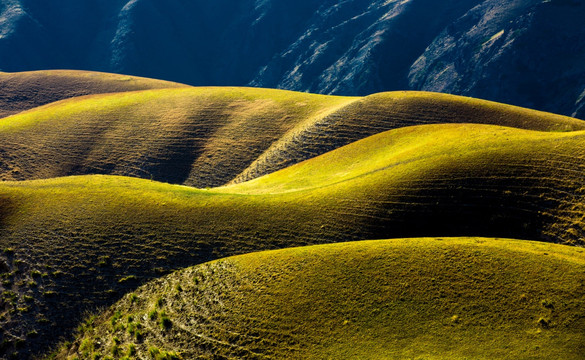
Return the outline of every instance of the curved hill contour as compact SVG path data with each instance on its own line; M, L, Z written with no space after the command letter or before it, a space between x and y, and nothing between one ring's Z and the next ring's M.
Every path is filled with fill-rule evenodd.
M585 189L582 176L585 165L585 131L547 132L477 124L440 124L401 128L375 135L282 170L248 182L206 190L145 180L111 176L82 176L19 182L2 182L0 188L0 265L5 269L1 286L4 294L1 323L6 347L24 354L48 348L56 335L71 333L84 309L110 304L139 284L168 271L231 255L260 250L342 241L399 237L442 236L481 236L526 239L582 245L585 237Z
M6 73L0 72L0 118L53 102L69 98L87 95L163 88L187 87L184 85L171 82L131 76L84 71L62 70L49 70L14 73Z
M74 175L99 174L131 176L204 188L245 181L267 174L383 131L413 125L444 123L468 123L489 124L545 131L568 131L585 129L585 122L572 118L474 99L433 93L411 92L382 93L361 98L324 96L275 90L247 88L179 88L120 93L70 99L54 103L3 119L0 123L0 175L1 180L24 180Z
M108 354L131 355L139 358L194 359L236 358L241 359L386 359L422 358L431 359L582 359L585 341L585 289L582 275L585 270L585 255L582 249L524 241L480 238L424 238L374 241L307 247L249 254L220 260L183 270L149 283L126 296L107 311L83 325L76 341L59 352L57 359L87 359Z

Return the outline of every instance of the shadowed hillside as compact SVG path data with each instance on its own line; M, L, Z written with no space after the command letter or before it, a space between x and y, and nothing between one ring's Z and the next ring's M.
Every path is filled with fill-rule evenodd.
M250 359L386 359L426 358L439 359L582 359L585 341L585 291L582 274L585 270L585 255L582 249L520 241L478 238L427 238L363 242L308 247L250 254L223 259L184 270L151 282L128 295L101 315L86 322L76 342L61 351L57 359L90 359L96 355L116 354L145 358L208 359L227 358Z
M245 183L207 190L121 177L87 176L20 182L5 182L0 185L0 196L7 211L2 217L0 245L5 272L2 288L4 295L2 327L9 349L45 349L52 344L55 334L67 334L76 323L83 310L110 304L139 284L168 271L226 256L258 250L353 240L399 237L478 235L538 240L583 245L585 227L583 216L585 202L582 181L585 132L541 132L485 125L446 124L401 128L370 137L280 171Z
M186 85L151 79L121 75L79 71L54 71L40 71L16 73L0 73L0 118L53 102L69 98L86 95L151 89L184 87Z
M19 180L83 174L108 174L132 176L174 183L182 183L203 187L222 185L242 171L285 133L299 124L327 114L354 99L264 89L242 88L185 88L123 93L72 99L54 103L4 119L0 124L0 153L5 159L0 170L4 180Z
M469 123L490 124L546 131L568 131L585 129L585 122L571 118L473 99L438 94L411 92L382 93L361 98L334 97L274 90L246 88L179 88L103 95L65 100L4 119L0 123L0 180L23 180L87 174L107 174L137 177L204 188L248 180L267 174L383 131L406 126L441 123Z

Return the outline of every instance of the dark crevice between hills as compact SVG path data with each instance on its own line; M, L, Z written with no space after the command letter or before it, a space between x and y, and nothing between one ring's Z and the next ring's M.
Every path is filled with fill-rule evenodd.
M401 195L389 197L381 202L389 204L364 212L370 219L379 219L368 223L371 231L368 235L370 239L425 237L443 236L448 237L469 236L511 238L578 246L585 246L585 225L582 214L585 209L585 189L577 184L574 176L576 171L583 171L578 167L558 168L554 176L542 177L538 169L546 160L536 157L525 164L508 164L505 158L485 159L499 165L487 167L483 174L475 172L464 163L453 163L448 171L439 174L429 173L425 177L409 183Z

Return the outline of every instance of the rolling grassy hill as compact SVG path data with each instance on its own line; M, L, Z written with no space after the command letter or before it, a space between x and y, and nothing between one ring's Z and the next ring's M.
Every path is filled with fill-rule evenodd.
M469 98L421 92L397 92L377 94L361 98L333 97L275 90L244 88L188 88L119 93L70 99L40 107L3 119L0 123L0 180L25 180L87 174L107 174L137 177L204 188L245 181L267 174L383 131L413 125L444 123L469 123L490 124L546 131L585 130L585 121Z
M11 115L0 119L0 284L0 358L26 358L48 352L62 337L68 338L85 315L111 305L141 285L176 270L235 255L266 250L371 239L414 238L391 242L368 242L263 253L214 262L154 281L140 291L139 301L129 296L95 322L95 336L109 338L99 343L81 339L59 356L98 352L115 357L129 350L130 330L128 306L151 307L157 297L163 297L154 321L162 321L163 308L173 325L171 333L143 322L144 338L134 346L138 353L162 357L175 351L187 357L215 353L227 356L339 358L352 344L351 356L414 357L499 357L507 331L521 332L508 349L520 357L573 357L582 350L583 316L578 307L583 302L582 249L550 244L585 246L585 121L471 98L425 92L390 92L361 97L337 97L267 89L197 87L121 75L68 71L50 71L0 75L0 112ZM186 299L203 288L182 283L185 275L209 270L214 272L203 280L211 295L223 288L221 301L248 302L219 309L214 302L194 305L210 317L191 324L179 316L182 303L166 300L170 290L158 289L160 284L181 284ZM448 293L433 302L417 292L390 286L387 274L408 269L408 274L395 275L412 283L440 264L446 264L437 275L444 290L450 277L457 280L456 287L470 292ZM322 308L290 322L290 317L307 304L273 281L296 278L311 293L332 284ZM354 301L345 296L336 304L332 294L358 292L370 279L377 279L369 294ZM262 300L290 312L269 320L261 310ZM188 334L199 333L201 342L189 350L177 328L178 323ZM394 305L374 319L371 305L392 300ZM355 288L325 281L317 275L355 280ZM411 310L416 296L425 303L420 317ZM466 277L455 272L476 266L486 270ZM501 240L483 240L471 237L531 239L542 243ZM249 320L256 332L236 335ZM417 237L467 237L440 242ZM399 292L411 296L405 304L391 297ZM514 300L508 310L494 293ZM249 288L234 280L246 278L259 288ZM414 321L401 338L395 332L410 321ZM532 286L524 290L512 286L511 279ZM463 258L442 257L434 253L455 253ZM471 340L485 344L475 349L464 342ZM353 308L361 315L342 320ZM554 262L542 262L542 253L550 254ZM484 329L491 322L491 332L482 334L477 324ZM313 325L326 318L323 329ZM299 272L315 279L307 283ZM216 328L214 321L223 322L227 327ZM446 348L460 340L461 348ZM399 318L399 325L386 321L390 318ZM345 263L336 269L333 258ZM109 319L118 310L123 318ZM346 333L334 327L341 321ZM396 256L375 258L374 253ZM507 270L487 276L501 267ZM544 280L555 283L547 289ZM322 263L314 257L322 252Z
M248 254L219 260L183 270L151 282L128 295L97 317L92 317L81 327L77 340L61 349L56 359L122 358L167 359L549 359L581 359L585 350L585 254L582 248L514 240L479 238L419 238L323 245Z
M400 128L378 134L252 181L207 190L140 179L110 176L78 176L0 184L0 248L4 249L0 263L3 268L1 325L4 350L25 353L54 345L55 335L67 335L78 321L84 310L110 304L141 283L172 270L231 255L260 250L354 240L430 236L481 236L514 238L582 245L584 237L585 189L582 178L585 154L585 131L547 132L478 124L439 124Z
M0 118L49 103L69 98L86 95L151 89L185 87L185 85L164 81L131 76L103 73L84 71L50 70L46 71L37 71L13 73L6 73L0 72Z

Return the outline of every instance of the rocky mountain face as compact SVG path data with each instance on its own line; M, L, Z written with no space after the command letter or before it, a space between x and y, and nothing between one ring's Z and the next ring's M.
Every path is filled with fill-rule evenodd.
M158 78L196 85L251 85L330 94L363 95L381 91L411 89L445 92L482 98L585 118L585 2L577 0L300 0L292 2L285 0L175 0L169 1L147 0L0 0L0 71L13 71L58 68L97 70Z

